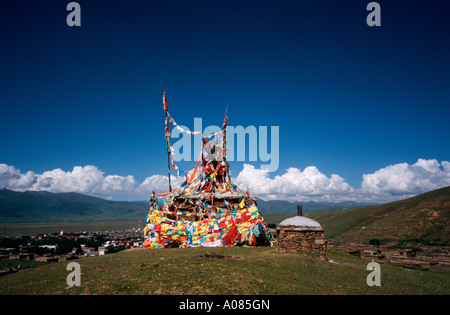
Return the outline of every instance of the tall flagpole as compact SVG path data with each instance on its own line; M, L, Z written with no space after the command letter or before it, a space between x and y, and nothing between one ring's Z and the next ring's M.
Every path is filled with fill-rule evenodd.
M165 115L165 135L167 144L168 164L168 172L169 178L168 176L169 182L169 192L173 191L172 190L171 186L170 157L171 152L170 145L170 133L168 123L168 109L166 97L166 92L164 89L163 100Z
M223 158L225 161L226 163L226 137L227 119L227 112L228 104L225 113L225 115L222 128L223 132L223 150L222 154Z
M223 152L222 157L225 164L227 176L230 177L229 172L229 164L228 164L226 156L227 156L226 139L227 119L228 121L227 113L228 103L227 105L225 115L222 127L223 133Z

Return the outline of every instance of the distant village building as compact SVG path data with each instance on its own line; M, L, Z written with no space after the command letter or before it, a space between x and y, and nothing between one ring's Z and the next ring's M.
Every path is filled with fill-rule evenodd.
M51 249L55 250L56 251L58 247L58 245L39 245L39 248L45 248L50 250Z
M327 242L324 235L324 229L322 225L316 221L306 217L302 216L302 209L300 205L298 208L298 215L287 219L278 224L277 229L277 250L281 252L294 252L299 250L313 253L321 257L326 258L326 250Z

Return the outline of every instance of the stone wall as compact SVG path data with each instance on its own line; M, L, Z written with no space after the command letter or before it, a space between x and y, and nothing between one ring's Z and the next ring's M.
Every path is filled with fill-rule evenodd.
M277 250L281 252L294 252L299 250L316 254L322 257L326 257L326 240L323 231L311 230L299 230L294 227L292 228L286 227L282 227L277 230Z

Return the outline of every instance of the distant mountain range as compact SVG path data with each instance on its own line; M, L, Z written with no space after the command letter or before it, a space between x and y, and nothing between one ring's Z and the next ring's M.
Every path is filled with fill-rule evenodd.
M0 222L38 222L79 221L89 221L94 220L98 221L119 220L145 220L149 207L148 201L111 201L95 197L77 193L60 193L40 192L32 191L20 192L3 189L0 192ZM356 207L367 206L367 204L360 204L352 202L334 203L326 203L310 202L296 203L278 200L266 201L257 198L257 205L261 212L266 213L297 212L297 205L302 204L303 212L307 212L327 208L346 208L351 209Z
M264 213L271 212L269 213L288 212L297 212L297 206L302 205L302 212L308 212L325 209L334 208L340 208L351 209L355 208L368 206L374 204L363 203L359 203L351 201L339 202L292 202L280 200L275 200L265 201L257 198L257 205L259 210Z
M5 222L56 222L60 221L123 220L145 219L148 209L148 202L144 201L111 201L77 193L60 193L38 192L33 191L19 192L3 189L0 192L0 221Z

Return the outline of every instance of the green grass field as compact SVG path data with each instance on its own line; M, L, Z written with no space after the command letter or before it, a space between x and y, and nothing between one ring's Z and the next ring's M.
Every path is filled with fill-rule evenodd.
M52 263L0 277L0 295L35 294L51 295L56 294L126 294L177 295L181 294L204 295L265 295L332 294L342 295L353 294L407 295L412 294L450 294L450 272L408 270L392 265L381 265L381 287L369 287L366 283L366 278L369 273L366 268L368 262L349 255L337 252L328 252L328 257L340 263L325 262L307 253L279 253L272 247L258 248L242 247L240 248L182 248L153 250L140 248L128 250L113 254L74 260L81 265L81 286L68 288L66 278L70 271L66 270L68 262Z

